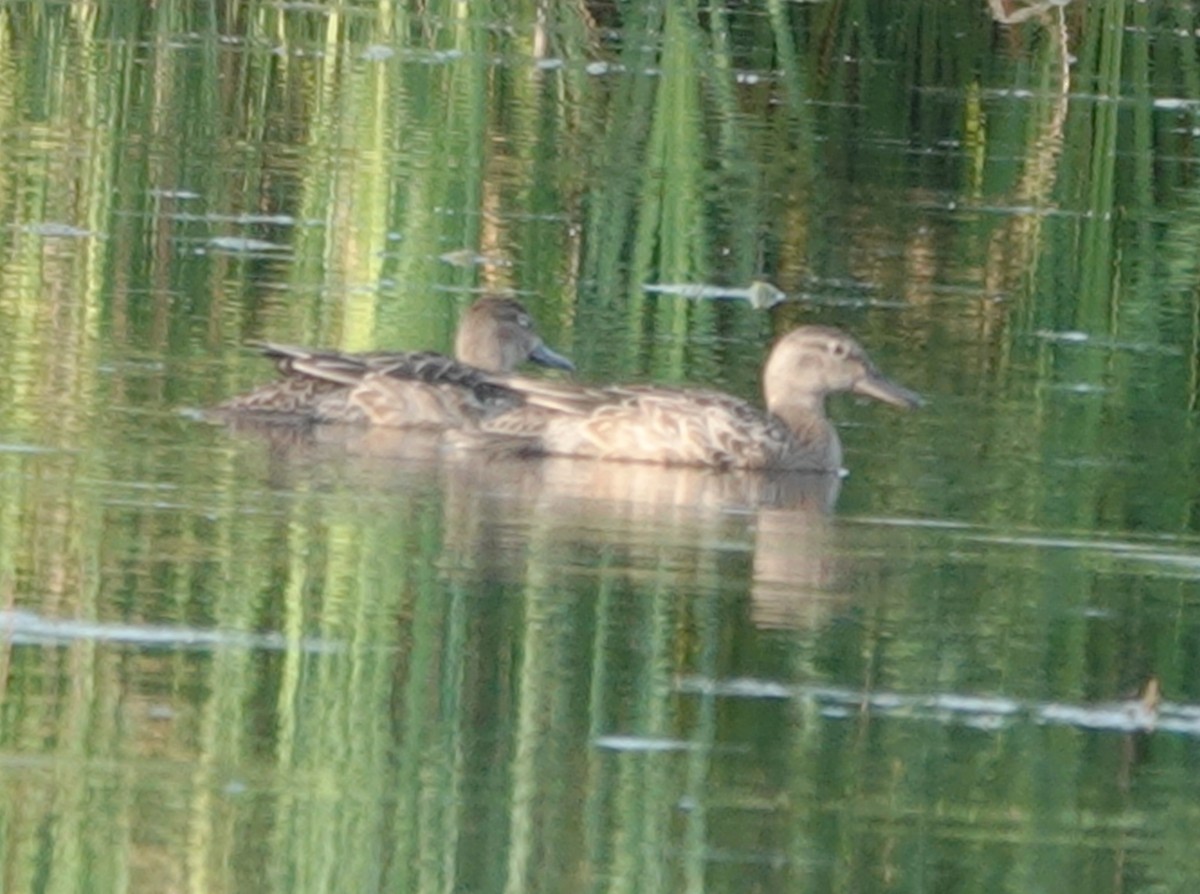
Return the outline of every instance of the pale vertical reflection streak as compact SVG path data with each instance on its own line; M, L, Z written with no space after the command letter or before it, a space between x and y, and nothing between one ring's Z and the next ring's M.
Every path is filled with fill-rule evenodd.
M602 621L610 616L614 603L614 576L609 571L613 562L610 549L597 567L598 581L598 594L596 603L588 713L589 719L589 743L594 743L606 730L607 719L610 715L607 695L611 692L607 656L611 654L608 635L609 627ZM609 784L611 761L597 749L589 747L588 766L588 786L584 814L585 845L590 867L600 866L605 850L604 830L607 802L604 794L611 789Z
M683 854L685 889L690 894L702 894L705 890L705 873L708 833L707 795L711 760L716 734L716 699L701 696L697 699L695 727L681 736L694 746L687 751L685 789L687 794L684 849ZM695 620L696 631L699 647L695 671L702 676L715 678L719 672L720 610L720 590L705 594L697 603L700 610Z
M441 699L444 722L438 726L445 729L446 740L442 744L439 769L444 775L444 784L449 797L440 805L442 814L439 833L442 862L439 882L441 890L450 891L456 883L456 859L464 819L458 808L464 801L463 784L466 772L466 758L464 746L464 731L469 720L464 713L465 664L469 650L467 633L469 609L463 587L449 587L450 603L445 622L446 640L443 652Z
M657 755L625 754L616 757L619 767L613 820L613 891L665 891L668 879L666 859L670 851L670 818L663 806L674 802L669 773L674 763ZM644 623L624 625L632 642L641 631L643 641L635 652L641 659L630 697L635 707L632 713L635 728L628 732L649 738L666 738L671 720L672 660L677 606L688 590L680 588L676 557L671 554L672 546L659 547L647 569L654 582L645 589L650 605Z
M523 894L530 890L529 879L533 849L535 804L537 792L537 755L539 742L546 735L541 718L543 703L541 696L551 670L549 656L554 625L548 622L554 610L552 588L546 576L546 564L537 560L535 547L531 546L531 557L528 567L525 600L526 608L518 691L518 712L515 747L511 777L513 781L510 812L508 867L505 894Z
M290 772L296 770L298 727L298 708L302 675L300 650L292 648L287 650L280 673L276 726L276 766ZM311 553L311 528L294 518L288 523L288 573L285 591L284 632L287 638L298 637L303 629L304 594L309 582L308 557ZM292 786L283 786L279 794L278 815L282 817L296 817L303 808L302 793ZM296 835L293 823L281 822L273 825L271 850L278 855L287 855L291 850L292 836Z

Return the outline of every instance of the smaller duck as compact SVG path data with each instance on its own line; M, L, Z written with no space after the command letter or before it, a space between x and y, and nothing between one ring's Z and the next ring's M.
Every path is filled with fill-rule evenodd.
M349 423L441 429L474 425L482 418L520 405L521 399L491 374L509 373L525 360L565 370L575 370L573 362L549 348L538 334L530 315L518 300L490 295L474 303L465 313L457 331L454 358L435 352L390 352L344 353L265 342L256 343L264 355L274 359L283 378L223 402L216 410L226 416L292 423Z
M715 391L647 386L618 386L594 388L514 377L503 379L503 384L521 397L513 408L479 418L479 434L510 440L510 447L528 454L563 455L612 460L756 470L839 472L843 457L840 439L824 408L828 394L849 391L907 409L922 404L921 396L883 377L854 338L835 328L808 325L788 333L775 344L766 361L763 378L766 413L734 396Z

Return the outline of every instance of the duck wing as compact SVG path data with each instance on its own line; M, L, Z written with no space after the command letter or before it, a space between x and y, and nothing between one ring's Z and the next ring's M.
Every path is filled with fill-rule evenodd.
M529 452L595 457L603 459L734 468L776 468L792 464L799 452L796 436L782 420L738 398L716 391L641 386L583 387L513 377L505 382L523 398L520 406L487 419L483 425L488 432L509 437L524 437L530 441ZM821 468L822 462L815 459L801 463L800 467Z
M408 352L382 351L350 353L269 342L251 342L264 356L274 360L279 371L284 377L306 377L343 385L355 385L366 374L377 371L391 372L403 377L408 371L413 377L419 377L422 370L427 370L426 375L433 375L438 367L459 363L437 352Z
M440 353L384 351L349 353L260 341L254 345L277 365L282 378L225 402L219 409L290 421L343 423L370 423L392 427L443 428L470 425L490 414L519 405L521 399L493 375Z

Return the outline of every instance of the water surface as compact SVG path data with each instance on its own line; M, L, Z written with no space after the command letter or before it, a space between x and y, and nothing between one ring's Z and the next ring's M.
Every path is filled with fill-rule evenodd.
M1200 637L1194 144L1200 84L1192 12L1164 2L1055 5L999 25L994 4L755 4L694 10L685 4L256 4L219 8L157 5L12 3L0 8L0 195L0 594L0 862L5 890L872 891L1195 890ZM586 380L700 384L757 400L760 363L773 337L806 322L852 330L886 373L930 398L918 413L838 397L830 403L846 446L846 480L792 480L558 460L536 463L466 455L415 436L227 428L196 413L274 374L243 345L258 338L345 347L449 348L460 311L486 290L516 293Z

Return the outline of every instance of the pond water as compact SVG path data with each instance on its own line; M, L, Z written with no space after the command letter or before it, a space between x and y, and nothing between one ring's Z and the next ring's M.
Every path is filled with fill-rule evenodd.
M1196 11L1164 0L1083 4L649 3L160 3L9 3L0 7L0 407L0 888L6 891L1194 891L1200 880L1200 484L1200 300ZM490 290L516 293L584 380L703 384L758 401L760 364L772 339L805 322L851 330L886 374L927 396L919 412L833 398L850 476L838 481L470 454L413 434L224 427L199 412L275 374L246 341L449 350L461 310Z

